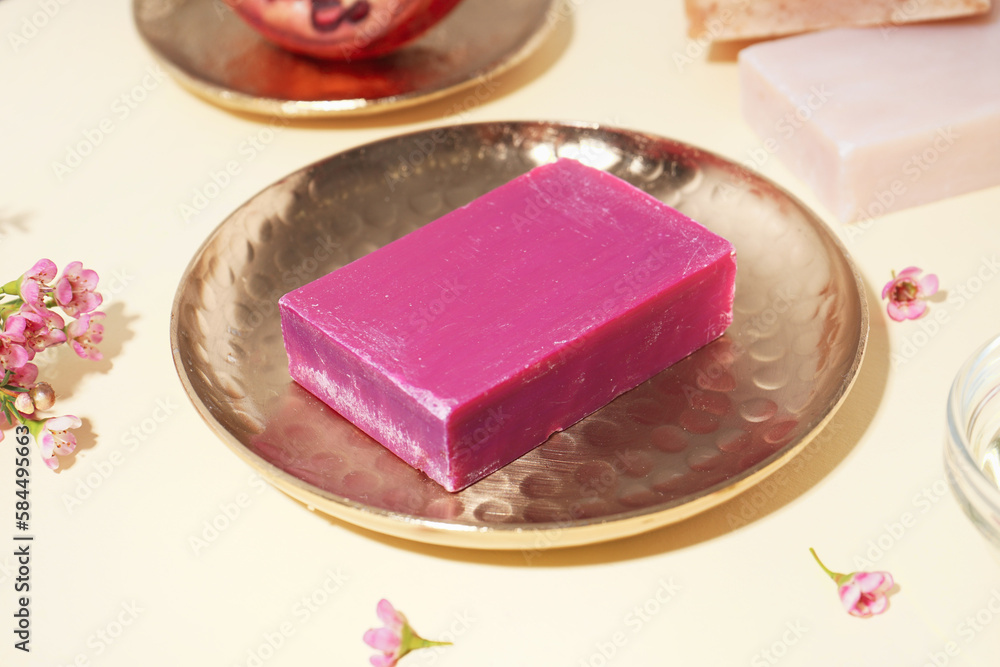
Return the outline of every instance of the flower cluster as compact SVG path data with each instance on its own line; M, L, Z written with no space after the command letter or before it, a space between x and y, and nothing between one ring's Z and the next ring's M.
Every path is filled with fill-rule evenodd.
M81 358L95 360L103 358L96 345L102 341L104 313L95 310L102 304L102 297L96 290L99 276L78 262L68 263L60 276L56 265L48 259L41 259L24 274L0 287L0 440L4 438L3 429L19 424L26 425L40 448L43 460L52 470L59 467L57 456L71 455L77 444L72 430L81 426L81 420L72 415L48 417L38 414L53 408L56 394L48 383L38 381L38 368L33 362L38 353L66 342Z

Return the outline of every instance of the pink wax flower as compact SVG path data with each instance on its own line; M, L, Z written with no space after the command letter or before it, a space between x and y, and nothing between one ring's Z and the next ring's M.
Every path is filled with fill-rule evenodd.
M404 615L396 610L387 600L383 599L378 603L376 611L378 617L386 626L366 631L363 638L364 642L381 653L370 658L371 664L375 667L395 667L400 659L410 652L414 650L436 646L450 645L450 642L439 642L426 640L419 636L412 628Z
M8 384L20 387L28 387L35 383L38 376L38 367L33 363L29 362L11 372L9 379Z
M37 261L21 278L21 285L22 295L26 286L32 290L37 288L43 291L47 291L51 282L55 279L57 272L57 266L50 260L44 258Z
M24 334L26 327L26 322L24 318L18 315L12 315L7 318L2 331L0 329L0 367L5 370L14 370L29 362L32 356L25 344L26 340Z
M31 357L49 347L66 342L66 335L62 329L65 325L62 317L45 307L30 303L24 303L18 314L26 320L25 343L30 352Z
M53 290L49 283L56 277L57 269L56 265L48 259L40 259L26 272L18 278L7 283L0 288L1 293L19 296L23 302L43 305L45 295Z
M44 285L48 285L56 277L57 271L57 267L54 262L45 258L40 259L24 274L23 279L28 280L35 281Z
M893 271L893 278L884 287L882 291L882 299L888 299L887 312L894 321L902 321L906 319L916 319L923 315L927 308L925 299L938 291L939 285L937 276L929 273L921 278L922 269L915 267L908 267L897 274Z
M41 450L43 460L49 468L55 470L60 466L57 456L65 456L70 454L76 449L77 439L70 429L79 428L82 424L80 419L72 415L67 415L41 420L28 420L27 424Z
M101 352L97 349L96 344L102 342L104 327L99 321L105 317L104 312L89 312L81 315L65 328L65 336L74 350L82 359L99 360L103 358Z
M100 277L94 270L84 269L82 263L76 260L67 265L62 276L55 286L55 297L56 301L66 313L74 317L94 310L103 302L100 294L95 292Z
M864 618L883 613L888 607L888 593L894 584L893 577L887 572L856 572L848 574L837 573L830 570L823 564L814 550L809 550L819 565L838 586L838 592L846 611L854 616Z

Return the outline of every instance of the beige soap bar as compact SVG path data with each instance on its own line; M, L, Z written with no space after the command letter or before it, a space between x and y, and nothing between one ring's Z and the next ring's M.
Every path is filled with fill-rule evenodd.
M990 7L990 0L686 0L686 10L689 24L688 33L690 37L704 40L717 41L770 37L838 27L873 26L892 26L907 23L959 17L985 13Z
M739 64L742 115L761 138L752 161L759 166L775 155L813 189L819 199L843 222L876 217L889 212L1000 184L1000 13L996 8L988 15L957 21L886 28L837 29L801 35L754 45L741 50Z

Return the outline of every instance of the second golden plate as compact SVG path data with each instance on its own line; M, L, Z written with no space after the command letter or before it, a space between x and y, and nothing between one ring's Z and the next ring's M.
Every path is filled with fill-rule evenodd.
M133 13L138 32L176 80L195 94L223 108L275 117L302 118L354 116L404 108L473 87L471 96L456 106L456 113L465 109L467 104L478 104L496 88L491 80L529 56L568 13L557 0L465 0L438 24L414 42L384 57L348 62L326 61L296 55L274 46L245 24L223 0L133 0Z

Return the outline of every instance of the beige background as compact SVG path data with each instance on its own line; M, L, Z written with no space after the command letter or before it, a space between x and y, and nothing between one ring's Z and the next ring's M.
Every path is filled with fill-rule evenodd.
M194 97L161 74L134 29L127 0L50 2L48 19L25 41L11 40L43 8L40 0L0 1L0 125L2 129L0 244L6 281L45 255L61 265L78 258L100 272L108 302L106 361L86 364L65 355L42 369L61 395L58 409L83 417L82 448L72 466L57 474L33 467L32 653L13 650L13 546L0 552L0 663L5 665L214 666L256 665L278 666L361 666L372 652L360 641L382 596L392 600L426 637L455 639L455 647L409 656L402 665L925 665L995 665L1000 646L1000 567L947 490L942 467L945 398L951 379L964 358L999 329L1000 282L990 268L1000 245L1000 189L994 188L892 215L865 227L842 227L741 121L734 49L709 50L688 38L680 2L582 0L534 57L498 79L496 93L457 116L465 95L374 118L296 124L273 131L260 121L226 112ZM313 160L391 134L462 120L583 119L675 137L756 167L818 211L842 236L867 282L872 310L871 346L855 388L818 447L795 464L793 472L685 523L615 543L541 554L464 552L388 539L315 515L256 477L202 422L184 394L172 364L168 338L170 306L179 278L202 240L228 213L265 186ZM990 276L970 299L938 300L939 325L889 322L877 297L891 270L915 264L936 273L949 296L974 286L977 272ZM835 569L852 570L859 561L893 573L900 585L885 616L860 621L841 611L834 586L811 561L810 545ZM0 539L13 545L13 451L9 440L0 447L0 513L11 518ZM182 210L232 160L240 170L206 207L185 221ZM57 173L54 164L99 129L102 141L69 173Z

